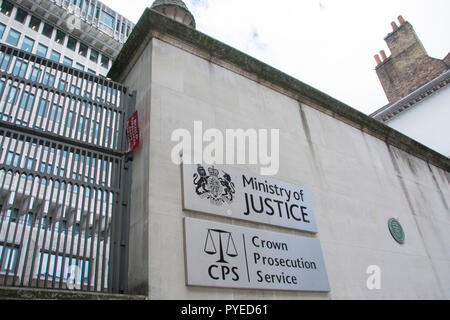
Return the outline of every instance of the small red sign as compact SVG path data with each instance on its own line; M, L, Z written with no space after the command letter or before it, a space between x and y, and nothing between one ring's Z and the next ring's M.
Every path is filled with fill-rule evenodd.
M127 132L128 145L127 152L131 152L132 151L138 147L140 143L140 137L138 121L138 113L136 110L128 120L126 134Z

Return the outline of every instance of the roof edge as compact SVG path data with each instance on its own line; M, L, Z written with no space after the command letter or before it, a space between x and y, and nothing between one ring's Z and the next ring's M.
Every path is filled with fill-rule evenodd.
M130 61L137 58L141 53L141 48L146 46L151 39L151 31L167 34L179 40L203 51L212 57L233 65L247 73L255 75L257 78L272 84L292 93L301 102L318 106L325 112L350 124L357 128L378 138L389 144L443 169L450 172L450 159L361 112L314 88L262 62L246 54L196 30L165 16L154 10L147 8L144 12L114 63L107 76L118 83L124 78L129 70Z
M369 115L370 117L383 122L389 121L395 118L400 113L409 109L418 103L431 96L443 88L450 84L450 70L447 70L428 82L413 91L404 97L398 100L393 103L386 105L375 111Z

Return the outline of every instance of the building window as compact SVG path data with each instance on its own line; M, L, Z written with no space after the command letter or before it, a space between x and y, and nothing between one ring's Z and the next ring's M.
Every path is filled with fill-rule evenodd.
M101 14L100 21L108 27L112 29L114 29L114 23L115 17L109 14L104 11L102 11Z
M52 50L50 55L50 59L59 63L60 62L61 54L58 52L54 50Z
M75 66L75 70L76 69L83 71L84 71L85 68L84 65L81 64L77 62Z
M61 121L62 114L63 110L62 107L59 106L57 109L56 117L55 121L59 124Z
M6 221L10 221L14 223L18 222L19 218L19 210L16 208L11 209L13 210L9 209L7 210L6 217Z
M95 50L91 49L90 56L90 60L96 63L98 63L99 52Z
M0 8L0 12L8 16L10 16L13 8L13 5L8 1L7 0L3 0Z
M27 16L27 12L24 10L20 8L17 8L16 14L15 16L15 20L23 24L24 24Z
M32 70L31 75L30 73L30 77L29 79L36 82L39 81L41 70L38 68L37 67L33 67Z
M82 12L85 13L86 13L88 8L89 2L90 1L83 1L83 5Z
M67 66L72 67L73 63L73 60L65 56L64 56L63 60L63 64Z
M67 128L72 129L73 116L73 112L71 111L69 111L69 115L68 113L66 124Z
M81 272L76 273L77 280L75 279L76 283L83 283L87 284L89 279L89 261L84 259L65 257L51 253L44 252L40 252L39 262L43 264L38 266L35 276L39 276L41 279L45 277L51 280L56 279L63 280L67 280L70 275L68 271L71 266L77 266ZM71 231L75 234L79 234L79 225L77 222L78 230L76 228L71 228ZM81 270L84 270L84 274L82 274ZM66 271L63 274L62 270Z
M6 245L0 245L0 257L3 257L2 262L0 268L0 272L3 273L13 273L15 272L18 256L18 248Z
M92 2L89 7L89 11L88 15L91 16L93 15L94 9L94 5Z
M103 55L101 57L101 66L104 68L108 68L109 66L109 58L107 56Z
M89 68L88 67L87 72L92 74L94 75L97 73L95 71Z
M55 41L59 44L64 44L65 38L65 33L58 29L57 29L55 37Z
M36 50L36 55L40 56L45 58L47 54L48 48L48 47L40 43L39 42Z
M53 27L50 25L46 23L44 23L44 26L42 32L43 35L49 38L51 38L51 37L53 33Z
M11 28L9 32L8 37L7 36L6 42L13 46L17 46L19 39L21 35L21 33Z
M5 102L10 104L14 104L16 102L17 92L18 91L17 87L9 85L8 84L9 88L8 93L5 97Z
M13 71L13 75L21 77L23 77L25 76L28 65L28 64L20 60L16 60Z
M61 79L60 78L58 89L62 91L64 91L66 87L66 81L65 81Z
M79 48L78 52L81 56L85 57L87 56L88 46L82 43L81 42Z
M35 97L34 94L30 94L26 92L24 92L22 96L22 99L19 106L24 109L28 111L31 111L33 106Z
M6 165L15 167L19 167L20 159L20 154L16 153L9 151L11 152L8 152L6 161Z
M31 17L29 25L30 28L35 31L38 31L41 23L41 20L34 16L31 16Z
M25 158L25 165L27 170L33 170L34 162L34 158L27 156Z
M23 40L21 49L27 52L32 52L34 45L34 40L30 38L25 36L24 40Z
M77 42L78 41L74 38L69 36L67 43L67 48L71 50L75 51L76 46Z
M42 217L41 222L42 220L41 225L41 229L45 230L47 228L49 232L51 230L52 222L52 217Z
M43 99L41 99L39 106L38 115L42 117L46 114L47 105L47 101Z
M6 27L4 24L0 23L0 39L2 38Z
M47 72L46 72L43 79L43 83L44 85L48 85L49 87L53 87L53 86L55 82L55 76Z

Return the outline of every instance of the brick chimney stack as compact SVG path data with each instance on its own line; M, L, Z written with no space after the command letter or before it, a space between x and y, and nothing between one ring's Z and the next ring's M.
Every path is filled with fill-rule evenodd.
M398 18L399 27L395 21L391 23L393 31L386 36L385 41L391 52L391 56L387 57L383 49L380 52L381 60L377 53L375 57L377 64L376 71L390 104L393 103L430 81L440 74L448 70L447 64L442 60L429 57L426 51L411 24L400 15Z

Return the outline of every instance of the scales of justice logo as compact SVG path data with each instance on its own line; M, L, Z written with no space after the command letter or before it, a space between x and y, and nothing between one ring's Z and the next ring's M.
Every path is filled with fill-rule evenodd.
M238 253L231 232L219 229L215 229L209 228L207 232L204 248L204 252L209 255L219 259L213 263L206 269L210 278L216 281L223 281L227 280L232 281L239 281L239 268L228 261L232 258L238 257Z
M224 203L229 204L234 200L235 188L234 184L231 180L231 176L222 170L222 176L220 176L220 172L214 166L208 167L208 174L203 166L198 165L197 169L197 173L194 173L193 178L194 178L193 182L195 186L195 190L196 194L203 198L209 199L211 203L215 205L220 206Z
M225 260L225 256L233 258L238 256L237 250L231 233L227 231L218 229L208 229L207 235L205 241L204 252L210 255L214 255L219 254L219 259L215 262L220 263L229 263ZM218 244L219 248L217 251L217 245ZM224 245L226 241L226 248Z

